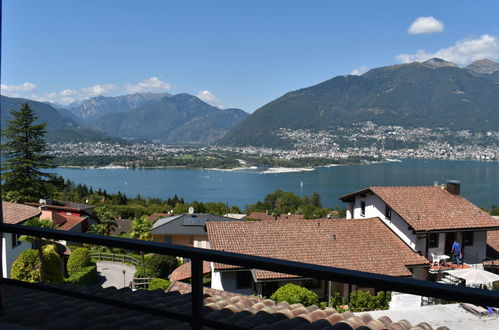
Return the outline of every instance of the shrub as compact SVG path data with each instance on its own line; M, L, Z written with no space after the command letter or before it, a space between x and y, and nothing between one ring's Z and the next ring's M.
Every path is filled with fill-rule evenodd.
M339 292L335 292L333 296L330 297L330 305L333 309L334 308L339 311L342 309L339 307L345 305L345 301L343 297Z
M95 283L97 278L97 269L95 264L88 266L82 268L79 272L75 273L68 278L64 280L65 283L69 283L75 285L91 285Z
M14 262L11 268L11 278L14 279L33 283L38 282L40 278L39 273L39 267L40 265L37 250L24 250L18 257Z
M162 291L166 291L170 285L172 283L169 281L164 279L158 278L152 278L150 281L148 290L152 290L161 289Z
M179 266L179 260L174 256L170 256L158 254L151 255L146 262L146 267L150 272L150 277L163 278L168 278L172 271Z
M18 280L35 283L40 280L40 272L39 274L40 263L37 250L24 250L14 262L11 269L11 277ZM63 277L61 264L61 260L58 254L55 250L53 246L45 246L43 249L44 262L45 268L45 282L63 282Z
M391 293L382 291L378 292L376 296L372 296L370 292L366 291L367 292L359 291L355 291L350 294L349 308L353 312L357 312L388 309L391 298Z
M61 259L59 255L55 250L54 245L46 245L43 249L43 254L45 265L45 282L53 282L62 283L64 278L62 268Z
M142 268L143 267L138 267L134 275L135 278L150 278L151 276L152 275L148 274L147 269L145 274Z
M318 303L318 296L313 292L305 288L292 284L286 284L277 290L272 294L270 298L278 303L285 301L291 304L297 303L301 303L305 306L313 305Z
M67 265L67 270L69 275L71 276L80 272L84 268L89 266L92 264L89 250L85 248L78 248L71 252Z

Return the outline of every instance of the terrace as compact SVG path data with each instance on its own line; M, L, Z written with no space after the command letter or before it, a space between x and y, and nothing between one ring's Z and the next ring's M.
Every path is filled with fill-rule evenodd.
M41 291L40 296L43 292L63 296L67 296L92 302L96 304L103 304L142 313L146 315L154 315L190 323L190 327L194 329L200 329L204 327L221 328L228 328L227 324L204 317L202 276L203 270L203 261L232 264L246 268L253 268L270 271L297 275L305 277L347 283L376 288L380 290L390 290L425 296L489 306L499 306L499 293L431 282L351 270L255 256L196 248L155 242L147 242L115 237L107 237L89 234L73 232L64 232L56 230L15 225L5 224L0 220L0 231L4 233L12 233L106 246L151 253L174 255L191 259L192 291L190 296L191 302L183 307L183 311L175 310L161 309L159 305L144 305L119 299L114 299L107 295L38 283L28 283L1 277L0 285L6 285L6 293L2 298L2 306L8 304L10 299L14 299L16 294L15 287L20 291L24 288Z

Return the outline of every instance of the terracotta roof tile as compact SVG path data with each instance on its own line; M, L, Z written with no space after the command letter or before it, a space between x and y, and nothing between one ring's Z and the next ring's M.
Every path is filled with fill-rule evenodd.
M400 186L396 187L372 187L339 198L343 200L352 195L364 193L371 191L381 198L384 202L405 220L410 225L417 231L428 231L452 229L464 229L497 227L497 222L489 215L470 202L460 195L454 195L450 193L438 186Z
M87 216L81 216L83 217L78 216L62 215L66 220L66 222L61 226L56 229L61 230L67 231L73 228L88 218Z
M171 281L180 281L192 278L191 273L191 262L187 262L178 267L170 274L169 279ZM211 272L210 263L211 262L203 261L203 274L207 274Z
M2 201L3 222L9 224L18 224L24 221L39 215L41 213L40 209L35 207L21 204Z
M191 329L188 323L167 318L133 311L118 307L83 300L66 296L7 285L3 285L5 302L3 312L0 318L0 327L23 328L10 325L14 324L35 329L87 329ZM305 307L301 304L276 303L272 300L234 294L226 295L222 290L221 293L205 294L203 312L206 319L221 322L229 328L284 329L433 329L429 321L411 325L407 320L398 320L382 316L377 319L367 312L356 316L350 312L339 313L333 308L320 309L316 306ZM189 315L191 310L191 295L175 291L169 292L138 290L93 287L77 287L63 286L68 289L144 306L156 308ZM63 285L53 284L59 287Z
M295 261L376 273L398 276L408 276L412 275L406 266L415 265L425 265L429 264L428 260L416 253L404 243L378 218L350 219L293 220L281 222L266 221L240 222L219 222L207 223L207 228L209 240L213 249ZM298 277L296 275L280 274L273 272L261 270L254 270L257 280ZM238 266L219 264L215 264L215 269L220 270L236 269Z

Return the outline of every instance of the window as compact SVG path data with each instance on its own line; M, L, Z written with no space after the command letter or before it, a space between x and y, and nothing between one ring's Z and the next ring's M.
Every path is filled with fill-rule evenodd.
M462 235L462 240L463 246L469 246L473 245L473 242L474 232L463 232Z
M429 235L429 242L428 247L431 248L438 248L439 244L439 234L437 233L433 233Z
M308 289L316 289L321 288L322 285L321 280L315 279L311 279L313 280L307 280L303 281L303 282L302 286Z
M391 219L392 211L392 209L387 205L385 205L385 218L387 219Z
M12 244L12 248L14 248L20 245L21 243L20 239L19 241L20 234L16 234L12 233L11 236Z
M172 236L164 236L164 243L171 244L172 244Z
M241 289L250 288L252 284L252 277L251 272L247 271L237 271L236 274L236 287L237 289Z
M361 214L359 215L364 216L365 216L365 211L366 205L365 201L361 201L360 205L361 209Z

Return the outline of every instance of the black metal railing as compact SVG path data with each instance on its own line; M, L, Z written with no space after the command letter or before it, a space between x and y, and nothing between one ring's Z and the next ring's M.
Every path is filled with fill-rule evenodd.
M192 301L192 309L190 315L161 310L129 303L121 302L108 298L96 297L71 290L42 284L27 283L10 279L0 279L4 283L46 291L116 306L190 322L193 329L199 329L206 326L218 328L229 328L228 325L203 318L203 291L202 264L203 260L219 263L235 265L250 269L259 269L302 276L306 278L314 278L329 281L355 284L364 287L370 287L382 290L395 291L455 301L466 302L487 306L499 306L499 293L490 291L432 282L350 270L270 258L191 247L155 242L141 241L116 237L109 237L83 233L60 231L56 230L0 223L0 232L14 233L60 240L98 245L150 253L172 255L191 259L192 289L191 297Z

